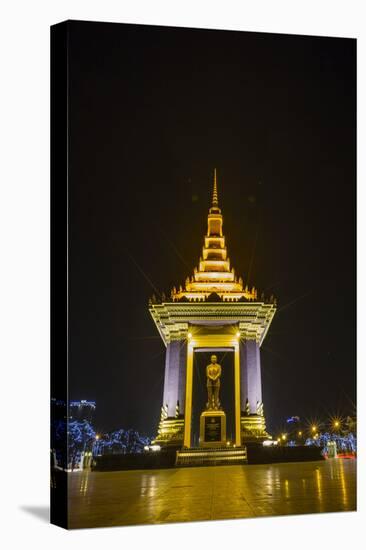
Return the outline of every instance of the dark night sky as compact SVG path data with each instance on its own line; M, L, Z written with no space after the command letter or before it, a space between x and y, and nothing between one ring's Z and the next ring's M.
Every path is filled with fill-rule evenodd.
M260 290L277 296L279 308L262 349L262 375L265 411L269 428L275 431L290 414L310 419L336 412L352 413L356 381L355 322L355 214L356 42L352 40L125 25L70 22L70 398L97 401L96 425L98 430L133 427L145 433L155 434L162 399L165 349L146 306L154 286L167 292L191 275L200 255L210 200L213 168L218 169L220 202L230 258L237 273Z

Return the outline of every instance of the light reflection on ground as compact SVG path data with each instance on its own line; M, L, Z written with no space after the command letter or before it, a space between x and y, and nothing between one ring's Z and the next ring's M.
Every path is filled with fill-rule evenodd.
M69 475L69 515L71 528L92 527L210 520L264 516L356 510L356 460L330 459L325 461L263 465L202 467L159 470L141 470L114 472L74 472Z

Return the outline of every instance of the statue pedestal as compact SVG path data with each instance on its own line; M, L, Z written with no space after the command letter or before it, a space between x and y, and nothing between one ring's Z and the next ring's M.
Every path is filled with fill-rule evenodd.
M224 411L220 410L205 410L200 417L200 432L199 447L219 447L226 444L226 416Z

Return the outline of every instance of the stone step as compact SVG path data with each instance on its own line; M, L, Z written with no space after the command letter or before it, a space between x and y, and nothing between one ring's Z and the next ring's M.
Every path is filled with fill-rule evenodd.
M222 465L243 464L247 463L247 452L246 447L237 447L233 448L223 447L218 447L214 448L193 448L177 451L176 458L176 466L195 466Z

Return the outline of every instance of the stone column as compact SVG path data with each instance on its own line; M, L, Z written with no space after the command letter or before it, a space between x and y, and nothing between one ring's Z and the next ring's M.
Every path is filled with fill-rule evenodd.
M180 415L184 415L185 407L186 376L187 354L187 345L185 341L180 341L179 372L178 390L179 410Z
M240 365L240 348L238 343L236 343L234 349L234 374L235 396L235 441L236 445L241 446L241 396Z
M240 354L241 404L241 411L245 412L246 401L248 398L250 410L250 414L256 414L257 410L257 402L262 402L261 368L260 361L260 352L258 343L253 338L253 340L240 341Z
M191 428L192 406L192 395L193 373L193 363L194 349L192 344L188 344L187 353L186 380L185 402L184 417L184 446L190 449L191 445Z
M181 401L184 400L185 370L185 358L182 349L186 348L183 341L178 340L174 340L167 345L165 367L164 391L163 398L163 406L168 406L168 417L175 417L177 402L179 401L181 414L183 410Z

